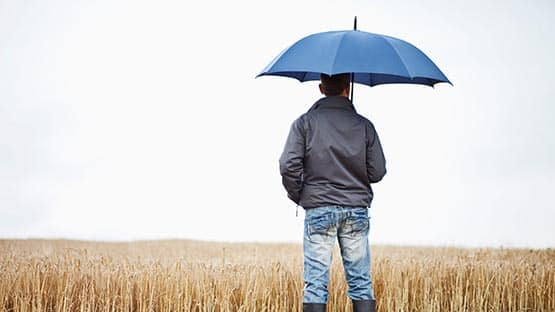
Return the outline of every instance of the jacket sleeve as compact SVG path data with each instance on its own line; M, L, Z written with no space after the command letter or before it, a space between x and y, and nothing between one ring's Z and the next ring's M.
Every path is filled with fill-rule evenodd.
M304 123L302 117L295 121L292 125L281 156L279 160L280 168L280 173L282 177L282 182L288 194L288 197L297 204L299 204L303 181L303 167L305 152L305 140Z
M368 135L367 148L367 154L366 161L367 173L370 183L376 183L380 181L384 176L386 174L385 159L379 138L377 133L373 125L369 123Z

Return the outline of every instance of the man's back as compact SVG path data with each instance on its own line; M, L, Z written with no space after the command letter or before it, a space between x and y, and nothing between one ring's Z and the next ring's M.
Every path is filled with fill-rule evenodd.
M328 295L329 272L335 240L339 242L347 282L349 286L348 294L353 303L353 312L375 312L375 300L370 273L371 258L368 237L370 227L369 210L373 195L370 183L378 182L385 174L385 161L380 142L372 123L365 118L357 114L351 102L347 97L349 93L349 74L342 74L331 76L321 74L320 92L327 95L315 103L308 112L304 114L293 123L283 152L280 158L280 172L289 198L306 209L303 240L304 268L303 312L325 312Z
M356 207L364 206L370 207L373 195L370 183L378 182L385 175L385 163L379 139L371 122L357 113L348 98L341 96L328 96L317 101L309 110L294 122L283 153L280 159L280 169L285 187L288 191L290 198L305 208L319 207L329 205L338 205Z

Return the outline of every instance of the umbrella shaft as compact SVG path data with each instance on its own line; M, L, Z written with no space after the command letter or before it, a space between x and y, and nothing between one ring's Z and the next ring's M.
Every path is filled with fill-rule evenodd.
M351 73L351 95L350 93L351 102L353 103L354 84L354 73ZM357 30L357 16L355 16L354 19L354 25L353 29L356 30Z
M353 101L354 85L354 73L351 73L351 86L350 90L351 92L350 97L352 103Z

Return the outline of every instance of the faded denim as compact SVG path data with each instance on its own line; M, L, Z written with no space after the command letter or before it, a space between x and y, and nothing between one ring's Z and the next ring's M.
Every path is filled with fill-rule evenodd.
M339 244L348 286L348 296L354 300L375 300L372 284L370 252L368 237L369 231L369 208L363 207L325 206L306 210L304 225L304 238L303 242L304 254L304 279L305 285L303 293L303 303L327 303L328 294L329 271L332 260L333 249L337 237Z

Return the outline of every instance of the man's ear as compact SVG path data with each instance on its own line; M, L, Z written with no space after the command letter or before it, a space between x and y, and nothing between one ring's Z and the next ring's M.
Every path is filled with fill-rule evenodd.
M321 83L319 85L319 89L322 95L323 93L325 95L324 89Z

